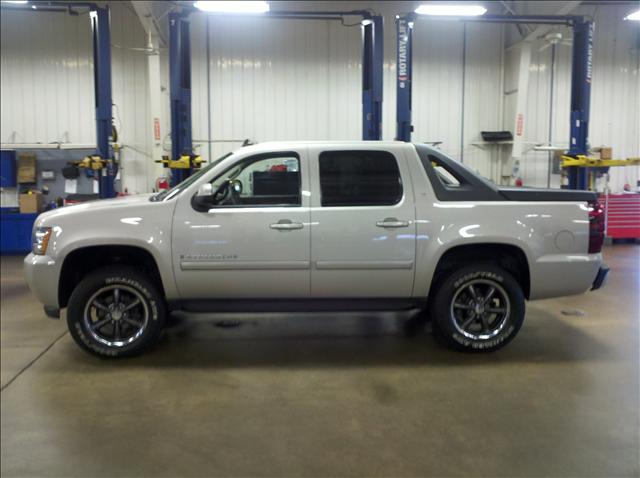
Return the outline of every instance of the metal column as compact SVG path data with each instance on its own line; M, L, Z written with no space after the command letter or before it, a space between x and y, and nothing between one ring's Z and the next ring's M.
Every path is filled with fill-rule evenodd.
M183 180L193 172L194 161L189 161L189 168L182 167L184 157L195 158L192 147L190 44L188 16L190 11L169 13L169 52L171 116L172 154L171 160L164 159L160 161L171 168L172 174L171 184L175 185ZM362 96L363 118L363 129L362 136L364 140L380 140L382 136L383 64L384 60L383 51L384 40L383 33L383 17L374 15L365 10L339 11L295 11L279 10L266 15L272 18L279 18L325 20L341 20L346 16L359 16L363 18L363 91Z
M412 80L412 36L414 20L413 15L407 15L396 18L397 42L397 55L396 88L397 92L396 101L396 140L408 142L411 141L411 135L413 128L411 124Z
M182 13L170 13L169 18L169 52L171 119L172 160L178 160L183 156L192 156L191 86L191 57L189 23ZM192 172L191 164L188 169L172 168L171 185L176 185L188 177Z
M593 45L593 39L594 23L589 21L579 21L574 24L573 31L572 72L571 82L570 145L568 156L588 155L588 130L590 106L590 97L592 73ZM568 167L569 189L588 189L588 167Z
M94 85L95 97L97 153L105 162L104 166L99 172L99 198L111 198L115 196L114 182L117 168L110 149L110 140L112 133L112 99L111 76L111 52L110 29L110 16L108 7L102 8L97 6L92 8L90 14L93 36L94 72Z
M468 22L526 23L531 24L565 25L573 27L573 41L570 131L571 131L569 156L587 155L589 147L588 142L588 131L593 52L593 39L594 23L579 16L521 15L508 16L498 15L486 15L476 18L462 20ZM396 140L410 141L413 128L411 124L412 54L412 32L415 15L396 16L397 34L397 76L396 121L397 127ZM569 167L569 187L573 189L586 189L588 185L588 167ZM461 20L454 17L447 17L451 20Z
M362 130L363 140L382 140L382 108L383 86L383 16L373 16L369 18L365 18L362 22L363 26L363 89L362 94L363 116L363 125Z

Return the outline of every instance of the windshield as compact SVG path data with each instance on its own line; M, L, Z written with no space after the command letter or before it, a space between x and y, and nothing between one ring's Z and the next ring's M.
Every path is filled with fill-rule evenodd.
M155 202L172 198L180 192L187 188L199 179L203 175L218 164L223 160L230 156L233 152L230 152L215 160L177 185L169 189L160 192L150 198L150 201Z

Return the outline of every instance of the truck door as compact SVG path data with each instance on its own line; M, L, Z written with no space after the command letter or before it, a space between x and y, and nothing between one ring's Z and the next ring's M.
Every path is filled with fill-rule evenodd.
M310 224L308 172L306 147L293 150L253 155L239 160L211 181L213 191L219 190L224 181L232 183L234 188L213 197L211 206L196 207L192 197L181 197L175 209L172 241L174 272L181 297L193 299L223 298L304 298L310 295Z
M400 149L397 153L374 146L351 149L336 147L326 148L313 146L309 150L312 189L311 216L312 225L311 240L311 293L313 297L358 298L367 297L386 298L411 296L414 281L416 235L414 197L408 170Z

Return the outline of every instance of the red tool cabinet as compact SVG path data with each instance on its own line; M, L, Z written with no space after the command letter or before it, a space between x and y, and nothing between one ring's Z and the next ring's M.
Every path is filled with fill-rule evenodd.
M600 200L605 210L606 224L606 236L613 238L640 238L640 194L619 194L617 195L601 195Z

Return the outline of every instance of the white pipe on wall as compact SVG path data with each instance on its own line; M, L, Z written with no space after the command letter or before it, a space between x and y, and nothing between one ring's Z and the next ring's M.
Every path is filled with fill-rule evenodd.
M11 150L16 149L58 149L62 150L85 149L95 149L96 145L92 143L91 144L87 143L86 144L78 143L2 143L0 146L1 149L7 149Z

